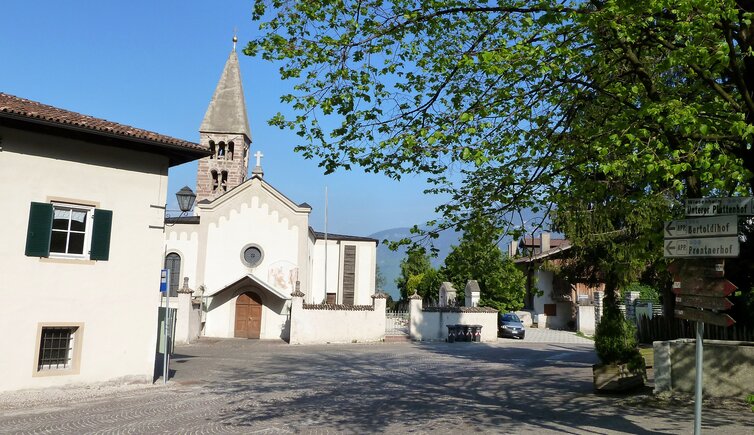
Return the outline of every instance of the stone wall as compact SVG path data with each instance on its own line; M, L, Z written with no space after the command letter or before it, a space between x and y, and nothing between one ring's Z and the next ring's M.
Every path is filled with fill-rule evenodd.
M724 397L742 399L754 392L754 342L744 342L705 340L703 344L703 394L707 397ZM679 339L653 343L654 355L655 394L668 391L694 394L695 382L695 355L696 345L694 339Z
M372 296L373 302L371 306L353 305L303 304L304 292L295 292L292 296L292 301L290 317L290 344L313 344L336 343L375 342L384 340L386 324L386 294L377 294Z
M463 324L468 325L482 325L481 342L497 342L497 327L498 311L488 307L439 307L422 309L422 298L411 298L409 307L410 325L409 324L410 338L417 341L444 341L447 337L447 325Z

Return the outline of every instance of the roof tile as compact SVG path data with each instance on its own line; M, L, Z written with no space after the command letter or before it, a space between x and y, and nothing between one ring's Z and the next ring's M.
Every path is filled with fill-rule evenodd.
M137 139L176 147L180 147L195 150L206 150L200 144L180 139L137 128L59 108L0 92L0 117L9 114L19 118L37 119L61 125L63 127L76 127L95 132L105 132L121 136L125 139Z

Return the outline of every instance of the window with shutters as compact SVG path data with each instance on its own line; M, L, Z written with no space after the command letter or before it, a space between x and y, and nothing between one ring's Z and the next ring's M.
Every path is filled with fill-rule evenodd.
M77 204L57 203L40 203L32 202L30 208L29 221L27 231L26 256L88 259L105 261L109 259L109 253L112 219L112 212L108 210L97 209L91 206Z
M356 246L350 245L346 245L344 248L343 273L342 281L343 283L343 304L348 305L353 305L355 300L355 280L356 258Z
M50 253L58 256L81 257L88 256L88 249L91 239L91 229L92 225L90 221L93 208L53 203L53 217L50 246Z

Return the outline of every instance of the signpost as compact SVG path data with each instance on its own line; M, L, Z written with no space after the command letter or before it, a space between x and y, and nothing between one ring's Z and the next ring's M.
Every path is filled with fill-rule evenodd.
M163 364L163 376L164 384L166 384L169 372L169 344L170 340L169 333L169 303L170 295L169 291L170 273L169 269L161 269L160 292L165 295L166 302L164 320L164 345L163 349L164 353Z
M668 271L675 276L690 276L690 275L708 278L722 278L724 275L724 260L722 259L717 260L713 259L709 260L704 260L689 259L685 260L676 260L668 265Z
M686 202L685 212L686 216L703 216L726 215L750 215L754 214L754 209L752 205L754 202L754 197L729 197L725 198L705 198L687 199Z
M708 323L727 327L732 326L735 322L729 315L722 313L715 313L711 311L688 307L680 307L675 310L675 316L696 321L700 324Z
M732 236L728 237L695 238L691 239L665 239L664 244L665 258L702 258L706 257L713 258L733 258L738 256L740 252L739 241L737 236Z
M696 307L713 310L719 310L724 311L729 309L734 305L726 298L687 295L678 295L675 299L677 305L688 307Z
M738 221L737 216L717 216L713 217L678 220L666 222L665 229L665 238L678 238L695 237L718 236L735 236L738 232Z
M701 435L701 422L703 350L704 323L708 323L728 327L736 322L727 314L717 312L730 309L733 305L726 297L738 288L724 277L724 258L738 257L740 250L738 235L738 215L754 215L754 197L733 197L731 198L707 198L687 199L685 205L686 219L667 222L664 227L664 257L686 259L673 261L667 268L674 275L673 290L677 307L675 311L676 317L696 321L695 408L694 435Z

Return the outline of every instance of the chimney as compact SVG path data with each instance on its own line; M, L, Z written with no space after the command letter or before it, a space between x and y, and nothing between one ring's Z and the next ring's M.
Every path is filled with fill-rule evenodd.
M540 237L540 248L542 253L546 252L550 250L550 233L548 232L543 232Z
M518 249L518 240L512 240L510 243L508 251L508 256L511 258L515 257L517 253Z

